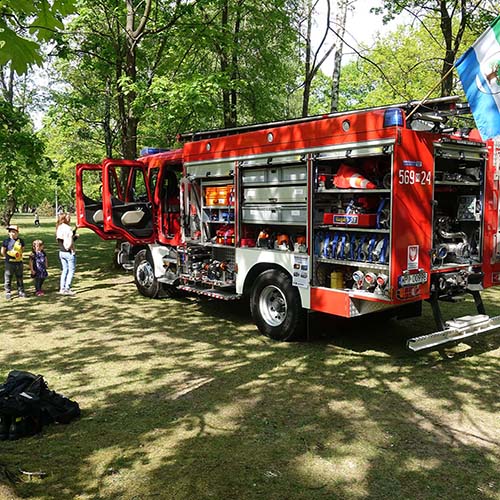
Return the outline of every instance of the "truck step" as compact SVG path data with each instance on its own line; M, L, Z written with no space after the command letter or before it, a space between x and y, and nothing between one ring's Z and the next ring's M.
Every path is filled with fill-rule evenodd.
M407 347L414 352L444 344L461 340L472 336L477 335L500 328L500 316L492 317L482 314L471 316L465 316L450 320L445 322L445 330L440 331L417 337L412 338L407 341Z
M240 294L234 293L212 288L205 288L200 286L192 285L179 285L177 288L185 291L214 298L221 300L231 301L238 300L243 296Z

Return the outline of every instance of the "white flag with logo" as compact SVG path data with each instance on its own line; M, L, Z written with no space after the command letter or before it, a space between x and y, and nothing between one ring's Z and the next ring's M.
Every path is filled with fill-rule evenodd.
M464 54L455 63L465 93L478 128L483 140L500 135L500 15L492 24Z

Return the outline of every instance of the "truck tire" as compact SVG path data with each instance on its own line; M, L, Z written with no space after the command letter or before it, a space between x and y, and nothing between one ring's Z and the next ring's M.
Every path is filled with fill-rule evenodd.
M154 267L150 257L148 259L148 251L145 248L137 253L134 262L134 281L139 292L144 296L151 298L156 298L160 289L160 284L154 275Z
M301 306L300 296L298 290L292 286L291 279L285 272L274 269L270 269L260 274L256 279L251 291L250 300L250 309L254 321L261 333L275 340L282 341L288 341L297 340L302 337L305 330L305 313Z

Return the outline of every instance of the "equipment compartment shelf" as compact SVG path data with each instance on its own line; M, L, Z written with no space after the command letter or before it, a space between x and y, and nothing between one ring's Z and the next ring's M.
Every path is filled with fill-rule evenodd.
M348 194L355 193L372 194L391 193L390 189L354 189L356 188L348 189L343 189L335 188L333 189L323 189L314 191L317 194L335 194L348 193Z
M264 222L250 221L244 220L244 224L252 225L269 226L269 225L276 226L305 226L307 222L288 222L274 221Z
M317 225L314 229L321 229L341 231L360 232L372 233L385 234L390 234L390 229L365 228L359 227L345 226L337 225L339 226L331 225Z
M435 185L452 186L480 186L480 182L476 181L435 181Z
M218 248L233 249L234 251L235 246L234 244L228 245L220 244L209 242L204 242L206 243L203 243L199 246L205 247Z
M389 270L389 264L381 264L373 262L361 261L356 261L335 259L331 259L323 257L316 257L316 262L331 264L335 264L354 267L363 268L367 268L379 270Z

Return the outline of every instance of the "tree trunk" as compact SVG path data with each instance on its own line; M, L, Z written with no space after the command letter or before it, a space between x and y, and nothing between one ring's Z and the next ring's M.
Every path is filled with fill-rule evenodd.
M10 188L8 191L4 207L2 214L2 223L4 226L8 226L14 213L17 206L17 201L15 195L14 189Z
M455 54L452 48L453 36L452 20L448 12L445 1L441 1L440 6L441 17L440 21L440 25L444 40L445 41L446 51L441 72L441 78L445 75L453 65L455 58ZM448 76L441 82L441 97L447 96L451 95L453 87L453 74L450 72Z
M106 158L113 158L113 134L111 128L111 84L108 79L106 83L105 105L103 123L103 127L105 140Z
M118 96L118 104L120 119L121 145L122 155L124 159L135 159L137 156L137 132L139 120L137 116L135 116L133 107L137 95L134 89L137 78L137 71L136 60L137 46L143 35L150 13L152 0L144 0L146 2L138 4L144 7L144 11L136 28L136 18L137 10L134 4L134 0L126 0L126 8L125 47L123 47L125 54L125 58L119 58L117 65ZM120 83L120 78L123 74L126 78L126 83L129 87L125 90ZM124 68L118 66L122 63L124 63Z
M239 0L237 4L236 16L233 37L232 57L231 64L231 85L230 112L232 127L237 127L237 91L235 85L239 75L239 70L238 66L239 62L238 57L239 38L241 26L241 7L243 4L243 0Z
M335 112L338 111L340 84L341 67L343 51L343 40L345 33L348 4L348 0L341 0L338 6L339 10L336 16L337 33L338 35L334 55L334 65L332 75L331 100L331 112Z
M311 42L312 21L313 9L311 0L307 0L307 23L305 39L305 57L304 68L305 72L302 107L302 117L307 117L309 112L309 104L312 79L312 70L311 66L312 50Z
M236 50L237 40L237 34L239 31L239 10L237 14L237 20L235 26L235 33L233 34L230 26L229 5L228 0L224 0L222 9L221 26L224 37L219 49L221 73L228 77L226 85L222 89L224 128L231 128L237 126L236 105L237 107L237 94L234 86L237 76L236 70L237 58ZM229 40L230 33L232 40ZM231 63L229 62L231 57Z

